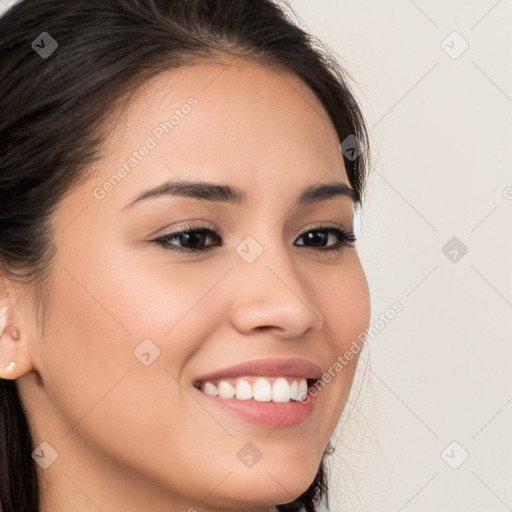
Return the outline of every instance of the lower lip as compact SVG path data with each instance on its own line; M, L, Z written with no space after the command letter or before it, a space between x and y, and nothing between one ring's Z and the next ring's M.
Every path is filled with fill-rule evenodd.
M208 395L194 387L194 390L202 396L207 401L219 407L228 413L243 420L256 424L277 428L294 426L302 423L310 417L315 406L316 400L316 396L309 395L309 399L307 403L299 402L260 402L253 399L245 400L239 400L235 398L229 399L223 399L217 396Z

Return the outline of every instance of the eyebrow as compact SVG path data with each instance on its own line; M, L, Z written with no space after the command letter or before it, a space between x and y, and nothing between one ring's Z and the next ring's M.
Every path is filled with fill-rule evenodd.
M152 198L156 198L166 196L172 196L187 197L215 202L222 202L240 206L245 205L247 201L247 196L245 191L239 188L228 185L201 181L184 180L179 182L173 181L164 183L154 188L144 191L138 195L122 209L128 208L139 202ZM305 188L301 193L297 201L298 206L305 206L324 201L337 197L348 197L355 205L359 203L360 199L356 191L346 184L342 182L327 182L329 183L316 184Z

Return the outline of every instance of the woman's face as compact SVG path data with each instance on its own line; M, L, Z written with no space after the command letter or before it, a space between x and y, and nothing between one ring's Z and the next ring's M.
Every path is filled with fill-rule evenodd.
M35 324L21 326L30 348L31 371L17 379L35 430L35 446L47 441L59 456L41 475L47 508L58 511L57 504L74 504L77 510L267 510L264 505L291 501L310 486L347 399L358 355L334 373L332 367L370 323L368 286L355 247L326 251L340 244L338 236L324 228L353 229L353 203L347 194L333 194L298 203L306 188L337 182L350 187L334 127L316 97L297 77L252 63L233 60L181 68L160 74L139 90L113 127L92 178L64 198L52 217L57 250L43 335ZM200 377L219 372L225 383L210 378L210 383L228 393L241 377L240 389L259 394L279 379L284 402L295 377L314 377L307 367L265 365L228 374L223 370L244 362L301 359L319 367L317 377L331 368L332 378L309 404L213 397L193 386ZM211 197L164 193L134 201L138 195L165 184L182 184L186 179L239 188L247 197L238 203L225 193ZM202 232L154 241L162 235L199 228Z

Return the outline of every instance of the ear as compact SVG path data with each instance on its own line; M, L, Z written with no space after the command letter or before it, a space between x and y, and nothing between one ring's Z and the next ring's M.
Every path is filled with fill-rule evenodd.
M15 294L10 283L3 275L0 268L0 378L14 380L33 370L32 361L27 341L20 330L15 324L15 306L13 298Z

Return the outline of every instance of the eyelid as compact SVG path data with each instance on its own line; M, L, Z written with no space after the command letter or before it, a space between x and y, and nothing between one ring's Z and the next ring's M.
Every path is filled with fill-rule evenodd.
M319 222L319 223L312 225L314 226L309 226L305 228L300 232L298 236L300 236L307 232L311 230L318 229L336 228L346 232L350 232L353 231L351 227L346 227L341 224L325 222Z
M155 237L157 239L163 237L170 236L191 231L211 231L220 236L220 229L203 223L205 221L198 221L200 224L187 223L171 231L167 231ZM309 226L303 229L296 237L299 237L312 230L319 229L336 228L348 234L355 234L353 227L351 226L347 228L341 224L318 221L320 222L313 225L314 226Z

